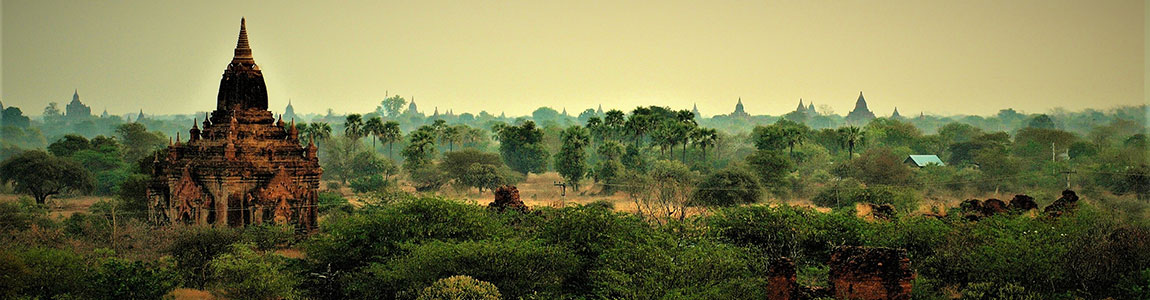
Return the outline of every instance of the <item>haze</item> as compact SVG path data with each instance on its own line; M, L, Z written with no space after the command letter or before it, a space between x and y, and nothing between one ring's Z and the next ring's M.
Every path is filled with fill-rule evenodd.
M281 110L290 98L298 112L364 112L373 110L388 92L415 100L423 110L526 115L541 105L574 113L593 107L628 109L640 105L664 105L683 110L696 103L704 116L730 112L740 96L749 113L778 115L793 110L800 98L843 114L851 109L860 90L865 92L872 111L885 116L896 106L904 114L991 114L1009 106L1025 112L1044 112L1057 107L1074 110L1146 103L1145 4L1141 1L758 1L720 3L679 1L407 1L401 2L349 1L332 4L309 1L114 1L3 1L2 102L38 116L48 102L68 103L75 87L94 113L127 114L141 109L150 114L183 114L214 109L220 76L231 57L241 17L247 17L254 57L265 73L272 110Z

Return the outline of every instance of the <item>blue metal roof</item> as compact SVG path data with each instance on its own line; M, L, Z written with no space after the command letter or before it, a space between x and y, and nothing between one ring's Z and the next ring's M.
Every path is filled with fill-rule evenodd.
M937 155L910 155L903 163L913 163L919 167L923 167L932 164L937 164L941 166L945 165Z

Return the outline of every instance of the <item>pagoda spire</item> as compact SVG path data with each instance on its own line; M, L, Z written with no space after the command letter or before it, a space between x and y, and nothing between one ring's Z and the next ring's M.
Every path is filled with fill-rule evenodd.
M254 60L250 46L246 30L246 19L241 17L241 26L237 43L237 45L234 51L233 63L254 64Z

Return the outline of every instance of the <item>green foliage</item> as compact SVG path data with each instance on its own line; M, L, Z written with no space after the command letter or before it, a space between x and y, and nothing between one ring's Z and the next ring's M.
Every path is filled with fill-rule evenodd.
M699 184L692 200L689 204L705 206L731 206L757 202L762 195L762 191L758 179L755 174L741 167L730 167L709 175Z
M484 188L492 190L501 185L508 183L508 180L500 172L500 170L493 166L480 164L471 164L469 168L463 173L461 183L467 186L479 188L478 189L482 192Z
M18 192L30 194L40 204L45 204L48 197L69 191L88 192L94 188L94 182L90 173L74 161L53 156L41 151L28 151L9 158L0 163L0 183L12 183Z
M419 129L410 133L408 146L402 152L402 156L405 158L403 166L405 170L412 171L431 165L436 152L435 147L435 129L429 126L421 126Z
M973 283L969 285L961 291L962 299L979 300L1034 300L1043 298L1033 293L1028 293L1024 287L1011 283L981 282L979 283Z
M56 156L62 157L66 157L70 156L74 153L83 150L87 150L92 148L87 138L79 135L69 134L59 140L53 143L48 146L48 152L49 152Z
M431 285L421 291L417 300L499 300L501 295L497 287L489 282L481 281L465 275L458 275L441 279L436 281Z
M133 123L125 123L117 127L116 132L124 148L124 160L130 162L136 162L147 156L151 156L154 151L159 150L166 146L168 142L167 138L161 133L157 132L149 132L145 126L138 122Z
M342 197L339 193L331 192L320 192L318 195L318 211L321 213L326 213L336 211L341 211L349 213L354 209L346 198Z
M13 253L7 253L0 251L0 260L4 262L2 266L8 270L1 277L5 281L14 281L13 287L24 287L18 290L8 291L13 294L27 296L33 299L52 299L73 297L82 299L89 272L83 257L71 251L66 250L42 248L33 248Z
M165 260L154 262L131 261L117 258L106 258L95 266L92 277L88 281L83 293L87 297L94 299L161 299L178 286L179 280L177 273L172 270L171 261Z
M297 232L295 227L290 225L283 225L271 223L257 224L249 225L241 229L239 241L248 244L258 250L263 251L273 250L287 247L294 243L297 238L296 234Z
M450 241L458 241L488 238L497 234L501 229L497 220L488 216L489 212L480 207L437 198L422 198L403 201L381 207L361 210L352 215L321 223L321 231L304 243L303 247L311 259L337 270L348 270L373 261L380 261L403 252L401 245L408 242L421 242L437 240Z
M601 266L591 272L595 298L610 299L765 299L766 284L765 271L757 266L765 265L765 261L759 260L749 251L735 246L703 240L696 243L678 243L664 236L648 240L641 240L624 247L616 247L603 254Z
M276 254L258 253L251 244L238 243L230 246L228 252L223 253L212 259L209 265L211 272L211 283L209 287L213 294L230 299L277 299L294 298L299 293L296 288L300 280L293 274L285 271L285 258Z
M811 201L817 205L835 208L853 208L856 203L885 204L890 204L903 214L915 211L918 207L920 195L911 188L890 186L877 186L867 187L850 180L844 180L826 188L819 192Z
M861 245L864 222L850 215L839 213L822 214L808 208L801 208L782 205L777 207L755 206L736 207L722 209L704 220L710 229L709 233L722 240L736 245L753 248L770 258L787 257L794 259L798 265L827 262L834 246L843 245Z
M384 178L383 174L373 174L369 175L364 175L350 179L349 186L355 193L362 193L383 191L391 186L391 182Z
M753 153L746 158L747 167L757 175L761 185L770 189L777 194L782 193L781 189L785 186L785 178L790 172L794 171L794 165L784 154L778 151L764 150L760 150Z
M561 293L563 284L571 275L577 264L575 256L563 248L543 245L528 241L512 239L508 240L482 240L458 242L433 241L405 247L405 253L385 263L372 263L350 283L354 298L367 299L394 297L404 299L414 298L420 290L437 280L454 274L465 275L494 284L508 298L524 297L535 293L556 296Z
M409 170L409 176L413 185L417 191L422 192L434 191L439 189L450 181L451 178L446 173L432 165L428 165L413 170Z
M499 150L503 160L511 169L523 174L532 173L540 173L546 171L549 153L543 145L543 131L537 127L533 121L526 121L518 125L501 126L497 132L500 143Z
M874 148L865 152L856 159L851 160L847 165L849 169L848 174L852 177L857 179L869 185L905 185L913 182L914 174L910 168L902 162L904 158L895 154L888 148Z
M47 218L47 209L41 205L37 205L32 199L24 197L17 201L0 201L0 232L24 231L34 224L40 223Z
M209 263L218 256L229 251L230 245L240 240L239 234L232 229L224 228L189 226L180 229L166 251L175 259L177 272L185 279L185 283L197 288L203 288L209 280L210 272Z
M563 143L560 151L555 157L554 166L559 173L569 184L573 185L574 189L578 191L579 183L586 174L588 170L586 163L587 157L585 149L589 142L589 134L587 130L579 126L573 126L561 132L561 138Z

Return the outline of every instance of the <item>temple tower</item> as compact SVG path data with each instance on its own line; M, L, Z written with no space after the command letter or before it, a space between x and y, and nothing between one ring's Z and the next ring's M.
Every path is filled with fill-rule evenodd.
M251 224L271 223L295 225L302 232L316 229L317 192L322 171L318 162L315 145L301 146L295 122L287 123L281 119L277 120L267 108L268 99L262 73L253 58L247 35L245 23L242 19L239 39L232 59L223 73L217 100L217 108L198 125L196 120L191 125L186 142L178 140L167 148L166 155L154 157L153 182L149 185L150 210L155 221L213 226L241 227Z

